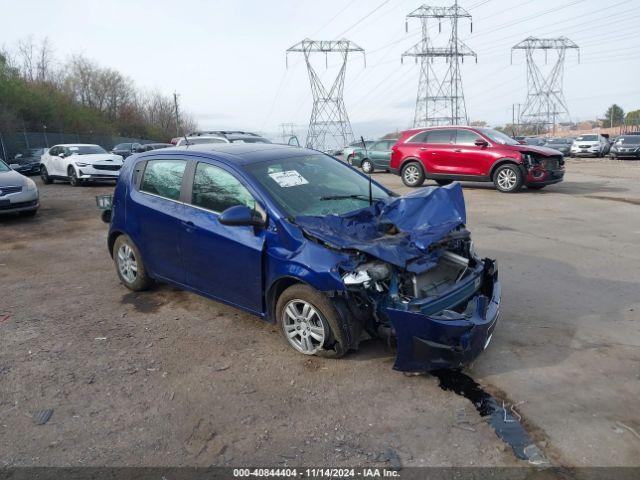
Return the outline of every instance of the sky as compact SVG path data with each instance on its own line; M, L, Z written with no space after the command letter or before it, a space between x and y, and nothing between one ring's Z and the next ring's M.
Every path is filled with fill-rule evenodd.
M237 129L257 131L278 139L282 123L295 123L295 131L304 137L313 104L306 67L301 54L290 54L287 69L284 51L305 38L331 40L346 38L365 49L366 67L361 53L349 56L345 81L344 100L356 136L373 137L412 126L420 67L410 61L400 62L400 55L420 40L419 22L411 20L405 32L405 16L423 3L413 0L195 0L168 1L160 0L39 0L0 0L0 45L11 49L18 40L32 34L36 39L48 37L61 63L72 54L82 54L102 65L114 68L132 79L139 89L179 94L181 108L192 114L201 129ZM516 52L511 63L511 47L528 36L547 37L566 36L580 46L580 63L576 53L568 51L564 70L564 91L572 121L602 117L609 104L616 102L626 110L640 109L640 0L459 0L459 4L473 15L473 34L467 21L460 21L460 38L477 53L478 62L466 61L461 69L468 117L496 126L511 122L512 105L525 102L527 89L526 63L523 51ZM320 54L313 62L319 74L328 85L337 72L340 58L335 54L326 59ZM435 21L430 28L433 45L444 45L448 36L445 24L440 35ZM454 0L425 1L426 5L449 6ZM433 67L439 72L446 70L445 62L437 58ZM545 68L543 54L537 58L544 69L551 67L553 55Z

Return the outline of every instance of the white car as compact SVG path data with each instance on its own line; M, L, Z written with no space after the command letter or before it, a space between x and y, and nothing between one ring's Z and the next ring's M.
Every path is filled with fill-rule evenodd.
M56 180L69 181L72 186L78 186L87 180L117 180L123 164L122 156L109 153L103 148L98 145L88 144L61 144L52 147L42 156L40 173L43 183L49 184Z
M219 136L205 136L204 135L200 136L180 137L175 146L184 146L200 144L225 143L230 143L229 139Z
M608 153L610 148L608 140L599 134L585 134L577 137L574 141L571 147L571 156L577 157L580 156L590 156L601 157Z

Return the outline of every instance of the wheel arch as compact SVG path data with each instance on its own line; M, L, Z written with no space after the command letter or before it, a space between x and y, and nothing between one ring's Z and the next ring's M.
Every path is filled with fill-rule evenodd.
M489 174L491 181L494 181L494 175L497 169L502 166L506 164L512 164L520 168L524 176L526 176L526 173L523 168L521 163L515 159L511 158L503 158L496 161L491 168Z
M286 275L278 278L273 281L268 288L265 298L266 314L265 318L267 322L274 324L276 323L276 305L281 294L289 287L298 284L306 285L313 287L301 279L290 275Z
M110 254L111 258L113 258L113 248L117 238L126 234L123 232L118 230L114 230L109 233L107 241L109 254Z
M418 163L419 165L422 169L426 176L427 170L424 165L420 158L414 157L409 157L404 159L403 159L400 164L399 171L400 173L408 163Z

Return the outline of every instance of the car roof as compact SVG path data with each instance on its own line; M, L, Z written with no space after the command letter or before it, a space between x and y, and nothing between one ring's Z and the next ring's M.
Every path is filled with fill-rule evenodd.
M237 144L225 143L218 143L214 144L201 144L168 148L163 149L153 152L149 152L139 155L141 159L157 155L165 155L171 152L176 152L190 154L195 154L217 160L234 165L247 165L275 159L283 159L306 155L317 155L322 153L315 150L304 148L278 144L250 143Z

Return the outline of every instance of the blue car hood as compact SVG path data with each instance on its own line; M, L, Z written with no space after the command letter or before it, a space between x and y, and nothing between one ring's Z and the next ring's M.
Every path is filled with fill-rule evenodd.
M414 273L420 273L432 267L437 259L437 252L429 252L429 247L442 239L452 230L466 223L466 212L461 186L457 182L446 187L439 188L435 187L421 189L402 197L397 197L380 200L369 207L342 215L312 216L296 216L296 223L308 235L322 241L332 248L357 250Z

